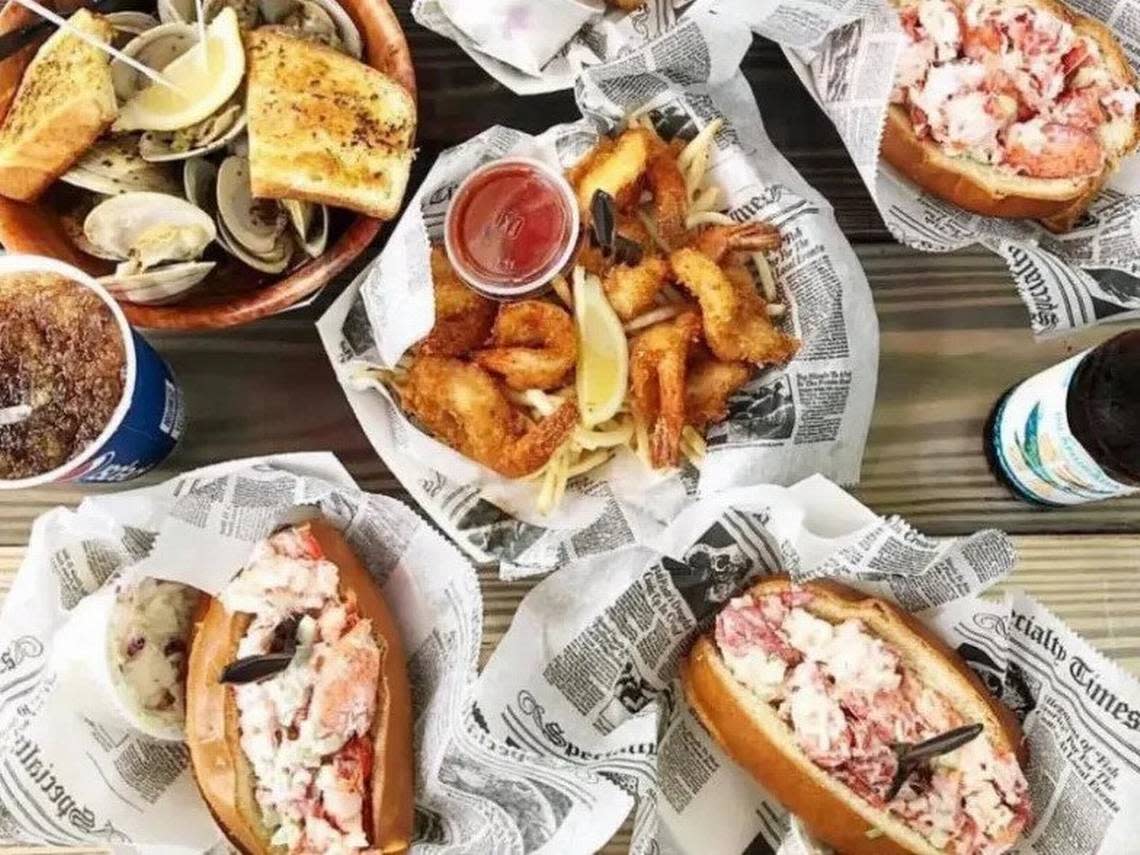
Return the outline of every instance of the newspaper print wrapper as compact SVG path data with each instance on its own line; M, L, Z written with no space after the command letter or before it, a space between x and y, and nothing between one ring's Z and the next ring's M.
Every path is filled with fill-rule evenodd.
M629 12L607 4L605 0L483 0L477 4L465 0L413 0L412 15L419 24L455 42L493 78L521 96L572 88L583 69L611 60L638 47L674 26L681 16L713 5L718 0L646 0L642 7Z
M0 841L109 846L117 852L200 853L222 840L193 782L184 744L153 741L131 731L94 724L83 717L88 702L82 691L53 673L53 641L77 603L120 578L153 575L216 593L245 562L253 545L279 525L314 516L314 510L343 531L354 552L375 576L399 624L407 654L415 718L416 795L419 809L441 828L462 828L470 812L490 810L473 797L452 798L441 775L448 739L476 670L481 634L482 603L474 570L468 561L421 517L395 499L362 493L331 454L308 454L230 463L191 472L157 486L86 499L75 512L59 508L37 519L24 561L0 616Z
M583 561L540 582L527 596L476 685L472 727L526 749L567 770L588 771L607 783L590 794L597 804L621 803L634 812L633 855L753 855L819 852L803 828L724 755L690 712L677 681L678 663L698 633L709 630L719 609L757 577L785 570L798 580L833 578L911 610L948 642L1022 721L1032 757L1027 772L1037 822L1019 853L1133 852L1140 827L1134 806L1140 798L1140 685L1023 592L982 599L977 595L1012 572L1015 558L1010 539L993 530L954 540L927 538L898 518L881 519L827 479L815 476L788 488L771 486L732 491L688 508L651 548L634 548L606 558ZM540 845L529 852L585 853L618 828L603 827L571 849Z
M780 43L801 80L835 124L888 228L901 243L926 252L947 252L978 243L1002 256L1027 307L1033 334L1042 337L1140 314L1140 156L1130 156L1070 233L1055 236L1033 221L999 219L975 215L923 192L879 158L879 150L897 60L905 40L896 15L887 0L855 0L821 3L810 0L723 0L718 8L747 20L757 33ZM1134 67L1140 60L1140 0L1066 0L1076 11L1105 22L1118 39Z
M754 99L737 66L752 36L746 29L717 14L695 15L637 55L587 72L578 83L577 100L586 118L533 137L498 126L443 154L435 164L375 264L341 295L318 324L321 337L362 427L384 461L425 511L479 563L498 561L507 578L548 571L577 558L606 553L631 544L653 542L664 525L699 495L756 483L790 483L818 471L846 484L857 480L877 380L878 326L865 275L825 201L781 158L766 137ZM565 169L596 143L599 128L611 129L632 114L647 115L666 138L691 138L715 116L726 119L712 151L711 179L725 190L733 219L768 219L779 225L785 239L773 266L803 348L787 368L762 372L730 402L730 417L707 433L709 452L698 470L690 464L676 473L651 473L631 451L623 448L609 463L571 482L563 502L547 517L535 510L541 481L504 479L428 436L409 420L387 389L361 371L368 363L390 366L431 329L434 317L428 241L440 240L446 206L458 182L479 164L510 152L542 157Z

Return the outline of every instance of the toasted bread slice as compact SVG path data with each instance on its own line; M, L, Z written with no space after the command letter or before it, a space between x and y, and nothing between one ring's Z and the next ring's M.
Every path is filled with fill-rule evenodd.
M416 117L414 100L407 90L389 76L335 50L264 27L247 34L249 153L252 192L255 197L302 199L346 208L385 220L394 217L400 207L410 171Z
M992 217L1037 219L1053 232L1064 232L1071 228L1085 211L1124 158L1135 150L1140 142L1140 115L1113 117L1100 128L1099 137L1107 156L1103 171L1093 176L1043 179L1011 174L967 157L947 154L937 142L916 136L910 117L902 106L890 105L881 147L882 157L897 170L928 192L972 212ZM1106 65L1114 80L1136 86L1136 76L1115 37L1102 23L1075 13L1058 0L1017 0L1018 5L1029 5L1069 23L1076 32L1095 41L1102 51ZM917 4L918 0L892 0L900 10Z
M48 185L69 168L113 122L117 109L107 54L62 29L56 31L43 45L25 71L11 107L0 126L0 194L16 200L29 201L38 197ZM112 38L112 26L104 19L81 9L69 18L72 26L106 43Z
M801 818L811 833L846 855L944 855L941 851L888 811L876 808L812 761L797 743L792 729L781 719L775 706L759 698L733 676L710 634L699 637L680 668L684 694L696 715L726 752L787 808ZM817 617L835 623L858 618L872 634L895 648L926 686L934 686L968 722L983 722L985 735L996 748L1015 753L1024 767L1026 758L1023 735L1013 714L993 698L957 654L911 615L882 600L866 596L840 583L816 581L800 586L813 595L805 608ZM787 576L772 576L759 581L751 590L757 598L787 590L791 582Z

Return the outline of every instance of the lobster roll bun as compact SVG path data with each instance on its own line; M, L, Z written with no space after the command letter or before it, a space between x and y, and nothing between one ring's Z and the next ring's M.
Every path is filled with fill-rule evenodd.
M765 578L721 610L711 631L699 637L680 667L686 700L714 739L772 796L799 817L813 835L845 855L983 855L1004 852L1015 846L1031 819L1022 734L1014 716L991 696L958 655L911 616L893 605L828 580L793 585L785 575ZM957 749L915 766L895 796L887 800L899 766L897 746L922 742L960 727L981 723L981 733Z
M373 577L354 555L339 532L323 521L315 520L279 531L256 546L248 563L220 593L200 606L188 662L186 732L195 779L206 802L230 842L247 855L297 855L321 852L403 853L410 846L413 818L412 714L404 651L398 629ZM238 660L242 662L221 682L223 670Z
M996 217L1036 219L1056 233L1071 229L1127 155L1140 143L1136 77L1118 41L1102 23L1077 14L1056 0L892 0L899 12L905 43L897 68L882 141L882 158L921 188L970 212Z

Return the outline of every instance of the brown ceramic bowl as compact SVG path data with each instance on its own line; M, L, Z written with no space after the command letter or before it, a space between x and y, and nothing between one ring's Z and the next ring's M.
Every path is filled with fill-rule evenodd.
M334 210L330 243L324 254L303 264L282 278L258 272L229 257L221 261L206 281L207 287L197 290L181 302L160 307L120 302L127 319L139 327L191 330L238 326L280 311L310 295L329 282L367 247L382 227L382 220ZM29 205L0 197L0 242L7 251L43 255L66 261L96 276L111 272L109 263L84 254L70 242L52 206L43 200ZM404 33L387 0L338 0L361 30L367 64L392 76L415 97L416 90L413 66ZM5 110L32 52L26 50L0 63L0 110ZM12 0L0 12L0 33L28 23L28 15Z

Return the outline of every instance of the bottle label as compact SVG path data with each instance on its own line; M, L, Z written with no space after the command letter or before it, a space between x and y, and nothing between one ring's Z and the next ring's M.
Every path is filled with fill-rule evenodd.
M1078 365L1089 351L1085 351L1026 380L1011 391L995 415L991 440L1001 469L1014 485L1031 498L1053 505L1073 505L1137 492L1137 488L1116 481L1102 469L1072 433L1067 416L1067 402L1069 387Z

